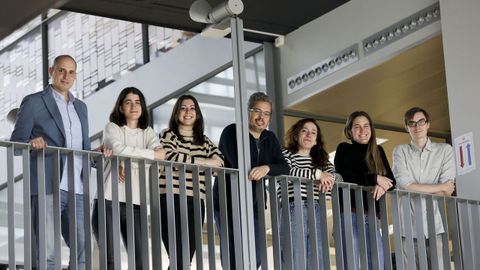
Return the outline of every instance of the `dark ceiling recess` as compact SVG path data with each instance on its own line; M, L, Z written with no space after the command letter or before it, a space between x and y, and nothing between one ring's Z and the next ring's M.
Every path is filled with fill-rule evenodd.
M60 9L95 15L138 22L196 32L200 32L205 28L204 24L193 22L189 16L189 8L193 0L70 0ZM277 34L285 35L297 29L301 26L315 19L349 1L346 0L326 0L322 1L306 0L243 0L244 6L244 11L240 16L244 22L244 28ZM255 34L245 32L245 39L259 41L273 41L275 37ZM223 1L219 0L207 0L213 6Z
M0 40L49 8L55 7L65 10L88 14L144 23L195 32L200 32L206 26L192 21L189 16L189 8L194 0L61 0L17 0L13 1L6 1L0 10ZM297 29L303 25L315 19L349 1L347 0L324 0L320 1L310 0L243 0L244 10L240 16L244 22L244 28L276 34L285 35ZM245 32L245 39L252 41L273 41L275 37ZM213 7L223 0L207 0Z

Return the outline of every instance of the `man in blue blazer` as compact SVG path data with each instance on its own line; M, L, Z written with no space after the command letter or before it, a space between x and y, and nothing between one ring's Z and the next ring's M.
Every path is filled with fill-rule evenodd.
M40 150L48 146L62 147L79 150L90 150L88 123L88 116L86 104L76 98L69 92L76 78L76 71L77 65L74 59L68 55L61 55L56 57L49 71L52 81L43 91L26 96L23 100L18 111L16 123L11 136L11 141L30 143L33 150ZM76 200L77 253L77 269L83 270L85 266L85 252L83 190L83 177L89 177L82 174L82 155L74 155L74 172ZM47 269L54 269L55 259L54 248L53 201L54 160L53 155L45 153L45 168L46 203L47 215L46 221L47 259ZM68 195L67 158L63 155L60 162L61 179L60 184L60 200L62 228L62 234L66 244L70 246L69 236ZM38 190L37 151L32 151L30 161L30 181L32 217L34 232L38 236L38 217ZM38 239L36 243L37 249L37 265L38 263Z

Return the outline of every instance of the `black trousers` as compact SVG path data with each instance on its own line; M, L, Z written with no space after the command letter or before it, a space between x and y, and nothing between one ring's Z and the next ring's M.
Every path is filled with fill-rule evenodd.
M169 244L169 239L168 226L171 225L175 226L176 237L176 243L177 269L185 269L183 264L182 247L182 242L181 237L182 233L181 229L180 206L180 199L179 195L174 194L174 203L175 221L174 223L170 220L167 219L167 198L166 194L161 194L160 197L161 220L162 240L165 246L168 254L170 251ZM190 251L189 264L187 267L189 270L191 261L196 250L195 242L194 213L194 201L193 197L187 196L187 204L188 226L188 238ZM205 209L204 208L204 202L205 201L201 200L201 224L204 224ZM201 235L198 237L202 237Z
M107 265L109 270L114 270L113 238L113 232L112 205L112 201L108 200L105 200L106 210L106 227L107 249ZM135 262L136 270L142 270L142 251L141 226L140 205L133 205L134 219L134 227L135 249ZM120 230L123 241L126 247L128 247L127 235L126 208L126 204L122 202L119 203L120 215ZM98 204L96 199L92 216L92 224L94 235L99 244L98 209Z

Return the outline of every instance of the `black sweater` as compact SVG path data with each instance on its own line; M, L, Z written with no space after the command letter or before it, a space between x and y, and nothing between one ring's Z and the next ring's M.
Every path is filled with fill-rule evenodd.
M290 170L288 165L283 156L281 147L274 133L265 129L261 134L257 144L255 138L249 133L250 149L250 154L251 168L263 165L268 165L270 169L268 175L271 176L288 175ZM235 124L231 124L223 130L219 143L219 148L223 155L224 155L225 167L238 169L238 160L236 134L236 128ZM252 187L254 205L256 205L256 189L264 186L264 181L251 181L253 186ZM216 181L213 188L215 210L218 209L218 181ZM227 194L229 194L230 188L228 176L227 179Z
M339 144L337 148L334 161L337 172L341 174L344 182L352 183L363 186L376 186L376 174L369 173L365 157L366 157L368 144L360 144L352 140L352 144L344 143ZM386 175L384 175L393 181L393 185L390 190L394 188L396 183L384 151L382 147L378 146L384 166L386 170ZM365 213L368 213L368 208L367 193L363 191L363 201ZM351 192L351 203L352 211L356 211L355 204L355 197L353 189ZM339 195L340 209L343 213L343 197L341 191ZM376 211L378 215L380 210L378 201L376 201Z

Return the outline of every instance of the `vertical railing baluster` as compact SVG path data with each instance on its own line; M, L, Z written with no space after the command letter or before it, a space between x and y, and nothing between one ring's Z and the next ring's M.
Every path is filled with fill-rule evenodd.
M6 148L7 164L7 202L8 236L8 261L10 269L16 269L16 265L15 242L16 237L15 234L15 188L14 165L14 145L11 145Z
M162 254L162 221L160 209L161 205L160 204L159 183L160 169L158 162L154 162L150 167L149 180L150 185L149 187L150 191L151 221L152 260L152 269L162 269L162 256L159 254Z
M85 269L90 270L93 268L92 261L92 239L91 214L90 201L91 203L90 188L91 190L90 183L90 165L91 167L90 158L90 153L82 153L82 165L83 187L83 198L84 220L85 246Z
M265 205L265 199L264 194L265 182L264 184L265 179L261 179L257 184L256 194L252 194L257 197L257 211L258 217L257 224L259 232L259 239L255 239L256 245L260 245L260 262L262 269L268 269L267 251L266 240Z
M150 270L150 256L149 241L148 228L149 230L148 221L148 198L147 183L150 183L151 186L154 182L148 181L146 173L146 161L143 159L138 160L139 177L140 207L140 217L141 243L142 257L136 259L141 259L142 269L146 270ZM152 215L152 228L153 226L153 213ZM158 193L158 187L157 189L157 195ZM153 234L152 237L153 240Z
M132 166L132 162L131 158L128 158L123 161L125 165L125 201L126 220L127 232L127 241L126 245L128 260L128 269L136 269L136 259L140 260L142 258L136 258L135 253L135 243L137 240L135 237L135 218L133 206L133 199Z
M357 209L357 228L358 242L358 246L360 257L360 266L363 270L368 268L368 261L372 259L368 257L367 250L367 241L369 241L366 236L365 220L365 216L362 211L364 208L363 196L364 192L360 185L353 187L355 195L355 208L361 210L359 215L359 211Z
M274 269L282 269L281 260L281 253L280 244L281 242L279 229L280 225L279 220L279 203L277 191L279 187L277 183L279 177L273 177L275 178L270 178L269 183L270 204L271 214L272 234L273 256L273 265Z
M31 206L31 202L30 179L30 149L25 147L22 151L23 182L23 209L24 217L23 221L24 225L24 269L28 270L32 270L32 224L31 213L32 215Z
M193 198L194 206L193 204L194 216L194 224L195 240L196 258L197 270L203 270L203 246L202 242L203 238L203 232L202 223L203 219L202 214L203 207L202 200L200 196L200 186L199 167L194 164L191 170L192 174L193 186ZM206 179L206 172L202 167L202 174L203 172Z
M390 192L391 204L392 215L393 229L394 239L395 261L397 270L404 270L404 261L403 263L404 257L403 251L402 236L402 225L400 213L401 196L397 190L393 190L395 191Z
M204 172L205 174L206 201L207 230L208 240L208 259L209 263L207 268L211 270L216 270L215 255L215 234L214 215L213 194L212 190L213 186L212 168L206 168Z

